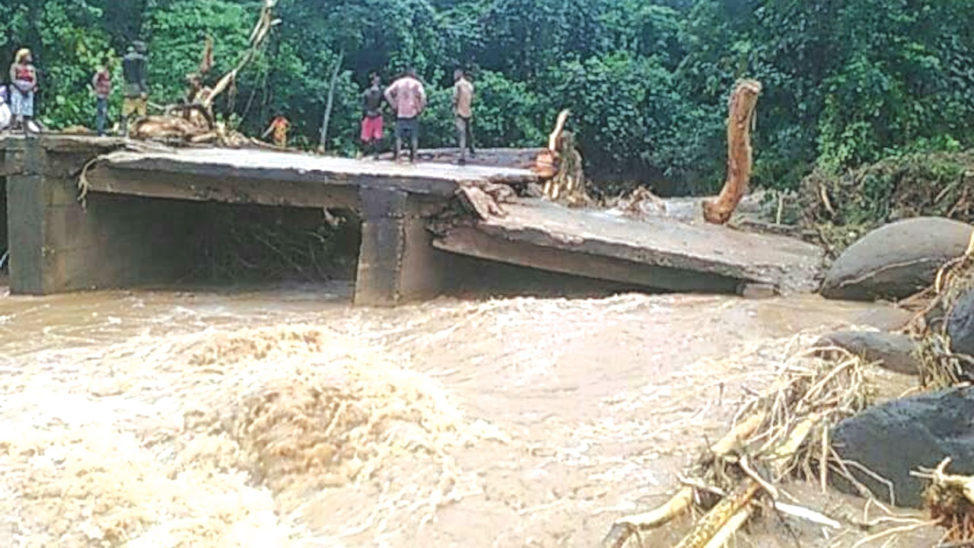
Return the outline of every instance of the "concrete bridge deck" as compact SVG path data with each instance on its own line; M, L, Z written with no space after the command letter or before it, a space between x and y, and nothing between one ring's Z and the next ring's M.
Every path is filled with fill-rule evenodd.
M200 215L193 205L209 202L355 210L363 220L355 299L358 304L383 305L430 297L450 289L463 274L463 256L647 288L686 291L734 292L744 283L761 283L787 290L809 289L823 258L820 249L785 238L753 234L666 219L632 220L597 211L579 211L540 201L522 199L504 206L507 216L485 219L452 215L450 222L442 222L443 212L459 210L456 192L464 186L494 183L522 185L536 180L531 171L498 167L422 163L415 166L324 157L274 151L168 147L110 139L46 136L35 139L0 138L0 177L6 177L7 217L12 292L39 294L90 288L115 287L170 280L184 259L191 226ZM80 181L85 193L84 208L78 199Z

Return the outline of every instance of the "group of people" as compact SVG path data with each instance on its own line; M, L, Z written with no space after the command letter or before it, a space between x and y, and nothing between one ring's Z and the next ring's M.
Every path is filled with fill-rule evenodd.
M0 130L8 129L19 130L29 133L37 129L34 119L35 97L39 89L38 71L34 65L30 49L24 48L17 51L9 71L10 86L0 86ZM137 41L130 46L128 53L123 59L123 70L125 83L122 126L125 131L127 121L134 116L145 116L147 111L148 88L146 84L146 48L144 43ZM107 56L102 59L102 64L92 78L91 86L96 99L96 129L99 136L105 135L108 116L108 103L112 90L111 59Z
M420 119L427 106L427 94L414 69L410 68L384 90L379 74L370 75L371 85L362 95L363 111L360 134L363 154L377 158L382 150L384 135L384 107L388 104L395 116L395 140L394 149L396 161L401 158L404 143L409 147L409 162L416 162L419 139ZM9 72L10 87L0 86L0 130L9 127L30 132L34 115L34 99L38 89L38 76L30 51L25 48L17 51ZM121 129L125 135L129 120L147 115L149 89L147 83L147 49L144 42L134 41L122 60L124 84ZM460 150L459 164L466 164L468 154L475 155L473 127L474 86L464 69L457 69L454 74L453 107L457 144ZM96 131L99 136L105 135L108 121L108 107L113 88L111 59L106 56L90 82L96 103ZM289 122L282 115L274 119L264 137L273 133L275 144L286 147ZM195 102L205 96L207 88L203 88L201 78L191 78L187 102Z
M415 162L418 148L419 134L419 120L427 105L427 94L414 69L410 68L383 91L380 75L376 74L371 75L371 86L362 94L363 112L361 127L362 154L378 158L384 137L383 104L389 104L396 117L394 155L397 162L402 156L403 143L409 143L409 162ZM467 160L467 153L475 155L473 135L473 117L474 87L464 69L457 69L454 74L453 107L458 146L460 150L459 164L464 165Z
M127 133L128 123L132 118L147 116L148 96L149 91L147 83L147 47L143 41L134 41L129 47L126 54L122 59L123 77L124 82L121 127L123 134ZM109 99L113 89L112 76L112 62L110 57L104 56L101 62L101 66L96 72L92 79L91 86L96 99L96 131L99 136L105 136L108 119Z

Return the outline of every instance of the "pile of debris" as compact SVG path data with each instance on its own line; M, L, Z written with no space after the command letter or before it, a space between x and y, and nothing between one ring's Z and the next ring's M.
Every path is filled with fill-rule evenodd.
M926 263L938 259L940 250L928 240L924 247L930 261L903 261L886 247L870 244L870 239L890 237L886 232L930 227L933 220L920 218L902 222L877 231L849 250L849 255L871 250L877 264L852 278L857 285L834 286L868 299L883 298L909 288L920 278L932 285L905 303L919 311L913 321L898 333L842 332L825 337L797 359L785 358L774 383L766 391L747 397L735 415L734 426L724 438L705 449L692 467L679 478L682 487L667 503L650 512L618 519L604 543L608 547L660 545L642 538L683 514L699 516L677 547L721 547L747 522L758 515L783 515L832 530L861 530L861 524L810 507L787 493L788 480L813 480L824 491L830 487L867 499L879 509L887 504L926 510L930 519L893 518L904 524L869 533L854 546L864 546L921 530L932 535L941 527L943 542L966 546L974 544L974 476L956 474L974 474L974 447L970 434L970 417L974 410L974 237L970 225L939 219L947 235L963 234L967 252L939 259L940 268L927 272ZM877 364L893 374L913 375L917 394L874 405L874 382L881 378ZM945 238L940 247L953 249L955 238ZM953 462L954 474L947 473Z
M273 27L279 25L281 21L273 17L273 10L279 0L264 0L258 20L250 36L248 49L234 68L220 78L214 88L202 87L202 80L213 67L213 42L208 39L205 46L198 74L187 76L191 87L185 103L165 106L163 115L153 115L135 121L128 135L135 139L172 141L197 144L204 143L238 148L245 146L267 146L257 140L247 137L227 127L225 123L214 121L213 108L215 100L223 93L235 86L238 74L255 59Z
M822 525L837 526L834 520L803 506L780 485L793 476L816 477L826 486L830 472L852 476L840 460L836 459L829 443L829 431L839 422L865 409L870 404L870 389L865 377L866 364L857 356L847 353L837 363L807 354L784 363L775 383L764 393L752 396L739 408L734 426L722 439L705 450L695 464L680 480L683 486L667 503L648 513L624 517L616 521L604 542L605 547L640 546L639 537L646 532L663 526L686 512L701 516L677 546L681 548L722 546L753 517L763 513L784 513Z
M801 225L816 232L831 254L836 255L869 231L890 222L913 217L924 216L942 217L967 222L974 222L974 150L956 153L916 154L890 158L840 176L818 169L803 180L799 194L799 200L803 214Z

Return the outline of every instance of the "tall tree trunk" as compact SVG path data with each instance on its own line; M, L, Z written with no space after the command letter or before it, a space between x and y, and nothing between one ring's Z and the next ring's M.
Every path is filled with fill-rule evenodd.
M330 121L331 113L333 108L334 96L338 77L345 53L341 52L335 62L331 75L329 91L325 108L320 136L320 143L319 148L320 152L325 152L327 148L328 129Z
M753 80L739 80L731 97L727 127L728 149L727 176L725 184L718 198L714 201L707 201L703 203L704 217L708 223L724 224L729 220L740 201L747 191L752 168L752 150L750 138L756 105L762 88L760 82Z

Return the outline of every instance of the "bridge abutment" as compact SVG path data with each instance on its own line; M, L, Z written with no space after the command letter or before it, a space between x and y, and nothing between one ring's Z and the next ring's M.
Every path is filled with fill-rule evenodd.
M93 288L114 288L166 280L185 267L180 219L193 204L167 203L124 196L91 195L83 205L78 199L77 177L86 159L98 151L48 150L37 138L8 143L7 162L16 161L8 171L7 190L10 260L10 287L12 293L39 295Z

